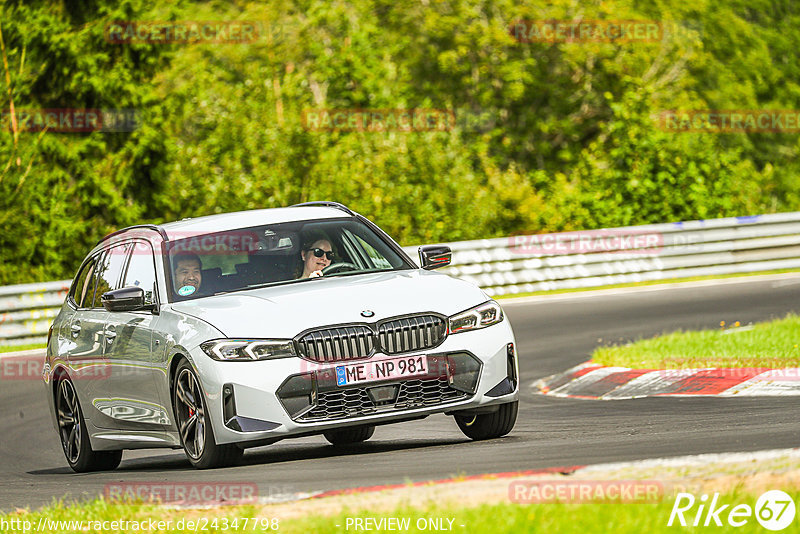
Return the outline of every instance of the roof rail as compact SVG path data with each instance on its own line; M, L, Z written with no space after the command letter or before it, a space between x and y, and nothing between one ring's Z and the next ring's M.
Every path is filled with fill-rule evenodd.
M350 215L354 215L356 214L344 205L340 203L331 201L312 201L296 204L289 207L319 206L336 208L341 210L345 212Z
M111 233L103 237L97 242L96 246L111 237L133 229L147 229L155 231L160 234L164 241L168 241L168 237L165 231L161 226L152 224L141 224L127 227L121 229Z

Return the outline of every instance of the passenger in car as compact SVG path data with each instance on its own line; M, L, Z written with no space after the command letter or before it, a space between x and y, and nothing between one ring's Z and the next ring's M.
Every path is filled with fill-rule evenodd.
M183 253L176 255L173 259L173 269L174 291L181 296L188 296L193 294L199 290L202 282L202 264L199 256L193 253Z
M323 276L322 269L330 265L335 256L330 242L326 239L318 239L305 246L301 252L302 266L302 272L298 278L313 278Z

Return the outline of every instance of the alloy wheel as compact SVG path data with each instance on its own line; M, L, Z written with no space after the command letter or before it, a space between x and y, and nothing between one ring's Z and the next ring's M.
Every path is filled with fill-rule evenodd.
M68 461L73 464L78 461L80 453L82 436L81 431L79 408L75 389L69 380L62 380L59 385L57 399L57 420L62 444Z
M200 388L194 373L189 369L184 369L180 372L176 385L175 394L177 401L177 419L179 431L186 451L192 458L197 459L202 456L205 445L205 420Z

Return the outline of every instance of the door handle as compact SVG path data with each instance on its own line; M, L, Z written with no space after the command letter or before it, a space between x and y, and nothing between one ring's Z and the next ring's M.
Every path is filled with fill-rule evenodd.
M110 343L113 341L116 336L116 333L114 328L112 327L108 327L104 332L107 341Z
M81 329L80 323L76 321L76 322L72 324L70 328L71 334L73 338L77 338L80 333Z

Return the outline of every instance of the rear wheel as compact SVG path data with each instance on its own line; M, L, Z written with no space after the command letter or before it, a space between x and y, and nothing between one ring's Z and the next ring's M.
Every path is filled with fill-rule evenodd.
M372 425L364 425L366 426L361 426L325 432L323 435L332 445L337 446L354 444L363 442L369 439L374 433L375 427Z
M512 430L516 421L518 410L518 400L514 402L500 405L497 411L487 414L468 416L454 415L455 420L462 432L468 437L474 440L480 440L496 438L504 436Z
M195 468L203 469L228 466L237 462L243 456L243 450L233 444L225 445L220 445L216 443L210 419L207 416L207 408L199 382L191 365L185 360L178 366L173 392L173 403L176 421L184 450L189 460Z
M55 405L60 439L67 460L71 468L76 472L85 472L115 469L121 462L122 450L110 451L94 451L91 447L88 431L83 417L74 386L68 378L62 377L57 380L56 401Z

